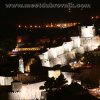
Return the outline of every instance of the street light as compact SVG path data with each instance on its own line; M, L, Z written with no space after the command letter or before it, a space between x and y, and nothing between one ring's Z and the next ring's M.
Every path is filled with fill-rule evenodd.
M21 25L18 25L19 28L21 28Z

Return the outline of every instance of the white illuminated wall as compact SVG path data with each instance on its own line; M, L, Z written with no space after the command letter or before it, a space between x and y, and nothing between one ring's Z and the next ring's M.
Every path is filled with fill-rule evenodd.
M84 37L94 37L95 35L95 31L94 26L82 26L81 29L81 36Z
M43 55L43 59L49 59L49 52L45 52L41 55Z
M64 53L64 49L63 46L60 46L56 47L57 52L56 50L58 56L59 55L60 55Z
M53 65L61 64L60 65L62 64L60 56L56 57L58 58L52 59L51 58Z
M53 63L50 63L52 62L48 60L50 59L42 59L41 62L42 62L42 66L49 67L53 67Z
M63 77L69 82L65 83L69 85L71 84L73 80L72 77L73 73L67 72L63 72L61 73L65 76Z
M57 49L55 48L52 48L48 49L48 54L49 58L56 58L57 56Z
M80 47L76 49L76 52L80 54L84 54L85 52L84 48L85 47L81 46Z
M97 49L100 44L100 37L99 36L96 36L92 37L86 37L88 38L82 37L81 40L81 46L84 47L84 51L94 51L92 50Z
M12 77L6 77L0 76L0 85L11 85L12 80L13 81Z
M52 67L58 64L63 65L67 65L68 64L68 60L69 58L72 59L75 57L75 52L73 52L72 47L73 49L72 44L73 46L72 42L73 44L72 40L71 42L67 42L62 44L62 46L60 46L53 48L48 49L48 51L43 53L40 55L39 56L39 57L41 61L42 66L47 67Z
M49 71L48 72L48 77L50 78L54 77L55 79L59 77L61 73L60 70L51 70Z
M75 48L80 47L80 37L78 36L74 36L76 37L71 37L71 38L73 42L73 47Z
M71 42L64 42L63 44L64 52L69 51L70 52L72 50L73 46L73 41L69 41Z
M44 85L44 82L38 82L40 83L31 84L27 84L22 86L21 92L9 92L8 95L9 100L36 100L36 99L40 100L41 98L41 92L44 90L40 90L39 87Z

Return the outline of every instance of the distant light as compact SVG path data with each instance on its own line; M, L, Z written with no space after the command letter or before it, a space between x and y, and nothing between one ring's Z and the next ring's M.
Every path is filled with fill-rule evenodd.
M21 43L22 42L22 38L20 37L18 37L17 40L18 43Z
M91 18L92 19L94 19L93 15Z
M14 71L11 71L12 74Z
M30 75L28 73L24 73L25 77L26 76Z
M53 27L53 24L51 23L50 27Z
M12 53L11 57L17 56L13 54Z
M63 27L66 27L68 25L65 23L64 22Z
M13 53L15 53L19 51L17 49L13 49L12 52Z
M26 28L27 28L26 24L25 27Z
M78 63L76 62L78 61L74 61L74 64Z
M80 24L80 22L78 23L79 24ZM76 24L77 24L77 23L76 23Z
M21 25L18 25L19 28L21 28Z
M77 23L73 23L73 26L77 25L75 24Z
M50 26L46 25L46 28Z
M100 18L98 17L100 16L96 16L96 19Z
M37 28L37 25L35 25L35 28Z
M57 23L57 27L60 27L62 25L58 24Z
M38 27L41 28L41 26Z
M34 26L30 25L30 29L31 28Z

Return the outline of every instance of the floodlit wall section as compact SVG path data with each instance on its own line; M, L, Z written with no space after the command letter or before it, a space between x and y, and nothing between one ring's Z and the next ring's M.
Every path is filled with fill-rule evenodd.
M0 85L11 85L12 80L13 81L12 77L6 77L0 76Z
M57 56L57 49L55 48L52 48L48 49L48 54L49 58L56 58Z
M67 72L62 72L62 73L67 81L68 81L67 84L70 85L71 84L73 80L72 77L73 73Z
M80 47L76 49L76 53L83 54L85 53L85 50L83 46L80 46Z
M56 46L57 54L58 55L60 55L64 53L64 49L63 46L58 46L57 48Z
M54 77L55 79L59 77L61 73L60 70L57 70L53 71L55 70L52 70L48 71L48 77L50 78Z
M64 52L69 51L70 52L72 50L73 46L73 41L69 41L71 42L64 42L63 44Z
M34 100L38 99L39 100L41 99L41 92L44 91L39 89L41 85L42 87L44 84L44 82L38 82L40 83L30 84L22 85L21 91L19 92L9 92L8 95L8 99L11 100Z
M82 37L81 40L81 46L83 46L85 51L91 51L95 49L97 49L100 44L100 37L99 36L96 36L92 37Z
M17 92L21 91L22 86L22 82L12 82L11 86L12 84L12 91Z
M81 47L80 46L80 37L78 36L74 36L76 37L71 37L71 38L73 42L73 48Z
M95 35L95 30L94 26L82 26L81 29L81 37L94 37Z
M47 48L48 51L43 53L40 55L39 56L39 57L41 61L42 66L48 67L52 67L58 64L63 65L67 65L69 60L70 59L74 59L75 57L75 52L71 49L73 49L73 41L69 41L71 42L65 42L60 46L53 48Z

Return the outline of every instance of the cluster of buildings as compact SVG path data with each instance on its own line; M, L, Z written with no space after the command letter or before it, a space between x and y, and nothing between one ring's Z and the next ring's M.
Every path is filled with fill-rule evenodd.
M100 37L95 35L96 34L94 26L82 26L81 29L81 36L74 36L70 37L71 39L72 40L68 42L64 42L61 46L51 48L47 48L47 51L39 55L40 60L43 67L47 67L52 68L57 65L61 65L61 67L62 67L69 64L74 63L79 63L77 62L76 61L76 55L77 53L82 54L86 53L84 52L92 51L96 49L97 49L100 44ZM42 82L34 84L25 84L27 85L20 83L22 82L16 82L12 83L13 79L12 77L0 77L0 84L3 85L12 85L12 88L13 92L9 92L8 95L9 99L16 99L16 98L20 100L23 99L34 99L36 98L41 99L42 97L42 91L38 88L44 84L44 82ZM73 74L72 72L62 72L58 69L56 70L48 70L48 77L54 77L56 79L62 73L68 82L67 84L70 85L73 80L72 78ZM19 61L19 71L23 74L25 74L25 70L26 72L30 72L30 66L34 61L34 59L30 59L30 60L25 68L25 66L23 58L20 58ZM81 83L81 81L79 79L78 81L76 80L80 85ZM12 52L16 52L18 48L17 48ZM34 51L33 47L32 49L29 49ZM23 51L23 48L20 48L20 50L22 49ZM28 50L26 49L25 49L26 51ZM27 74L26 77L28 77ZM79 68L81 65L80 63L80 65ZM78 66L73 66L76 67Z
M69 64L74 58L75 60L76 54L76 53L83 54L88 51L92 51L96 49L97 49L100 44L100 38L99 36L95 36L96 32L95 34L95 27L93 26L82 26L81 29L81 37L79 36L75 36L71 37L71 41L69 42L65 42L60 46L52 48L47 48L47 51L43 53L40 55L39 56L40 60L41 58L42 66L47 67L52 67L58 64L62 65L63 66Z
M69 64L71 67L72 68L78 68L84 65L83 62L79 61L77 62L76 58L76 54L78 53L80 54L84 54L86 52L93 51L98 48L98 47L100 44L100 37L95 35L96 34L95 27L93 26L83 26L81 27L81 31L80 35L82 36L75 36L71 37L71 41L69 42L65 42L60 46L52 48L47 48L47 51L43 53L40 55L39 56L40 60L41 58L41 62L43 67L47 67L52 68L57 65L61 65L61 67L65 66ZM57 70L56 71L51 69L51 70L48 71L48 77L53 77L57 78L60 74L60 73L64 73L63 74L67 81L68 79L68 84L71 84L72 80L73 81L72 77L73 73L71 72L61 72L59 69ZM78 81L81 85L80 80L78 80Z

